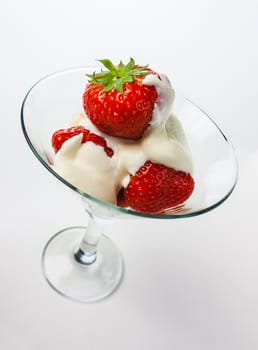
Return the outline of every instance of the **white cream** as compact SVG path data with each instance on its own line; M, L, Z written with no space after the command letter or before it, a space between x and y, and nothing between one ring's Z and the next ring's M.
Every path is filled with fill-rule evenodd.
M54 161L54 170L65 179L79 189L99 199L112 203L116 203L117 184L116 180L117 176L116 173L117 171L113 159L107 156L103 148L91 142L81 144L82 134L73 137L66 141L56 155Z
M170 115L173 102L174 101L175 93L174 89L173 89L169 80L166 75L159 75L159 78L157 75L149 74L143 80L143 84L151 86L155 86L159 96L157 103L155 105L152 117L150 124L150 128L155 128L164 126Z
M146 135L142 142L142 148L145 154L147 159L151 160L153 163L157 163L162 164L169 167L189 173L192 173L193 168L189 150L188 149L187 144L184 143L184 135L183 130L180 123L175 117L171 115L166 124L174 123L175 133L170 133L171 129L165 127L164 129L156 129L152 132ZM182 138L175 137L176 135L181 137Z
M171 114L171 109L175 94L168 79L164 76L160 79L155 75L149 75L144 78L144 84L149 85L154 85L158 92L159 98L155 106L152 120L148 129L140 140L134 141L126 140L109 136L99 131L91 122L85 114L81 114L76 120L76 124L83 126L92 132L105 138L107 145L113 149L114 154L111 158L107 156L103 148L91 142L81 144L82 135L77 135L66 141L56 155L54 161L54 170L68 181L83 191L92 195L102 200L115 204L117 193L121 187L126 187L130 179L130 175L134 175L136 172L147 160L190 173L192 173L192 162L185 135L180 123L176 117Z

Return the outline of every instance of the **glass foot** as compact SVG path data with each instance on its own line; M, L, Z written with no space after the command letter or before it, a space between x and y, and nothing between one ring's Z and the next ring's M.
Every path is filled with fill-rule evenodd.
M98 242L96 259L90 264L83 264L77 261L74 255L78 249L85 235L86 227L70 227L58 232L49 240L44 249L42 257L42 265L44 277L53 289L61 295L79 302L93 302L104 298L111 294L118 286L121 280L123 272L123 265L122 258L116 247L107 236L101 235Z

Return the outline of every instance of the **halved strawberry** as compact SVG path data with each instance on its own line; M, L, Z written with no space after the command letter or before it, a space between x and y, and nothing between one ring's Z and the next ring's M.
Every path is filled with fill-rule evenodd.
M187 200L193 191L194 187L194 180L190 174L170 168L160 164L152 163L151 161L147 161L131 178L128 186L124 189L124 193L119 193L118 205L123 204L122 207L126 204L135 210L146 213L153 213L162 214L165 210L181 204Z
M73 127L69 127L71 128L57 130L52 136L52 146L55 152L58 152L61 147L62 147L63 143L72 137L81 134L83 134L82 141L82 143L88 142L92 142L104 148L104 150L109 157L112 157L114 152L113 151L110 147L108 147L106 142L104 138L100 136L90 132L90 131L82 126L77 126Z
M84 109L89 118L96 127L103 132L112 136L135 140L141 138L143 134L148 127L152 117L154 105L158 98L158 94L155 87L142 84L144 78L148 73L157 74L145 66L139 66L135 65L135 61L131 58L127 66L120 62L118 66L114 66L110 60L104 59L99 61L109 70L91 74L87 76L90 78L89 83L83 95L83 101Z

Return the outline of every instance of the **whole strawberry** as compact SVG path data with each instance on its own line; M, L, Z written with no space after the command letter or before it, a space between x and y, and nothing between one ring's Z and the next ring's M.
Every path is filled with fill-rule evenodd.
M124 65L121 61L117 67L108 59L99 60L108 69L88 76L90 79L83 96L83 100L84 110L93 124L101 131L112 136L135 140L141 138L145 131L148 127L151 120L155 103L158 98L158 94L154 86L143 85L142 81L147 74L156 74L145 66L139 66L135 65L135 61L131 58L128 64Z
M123 192L120 190L117 200L117 204L123 207L128 206L137 211L153 214L162 214L165 210L176 206L185 202L189 197L193 191L194 187L194 181L190 174L170 168L160 164L152 163L151 161L147 161L136 173L133 177L132 175L128 185Z
M87 129L82 126L76 126L65 129L56 130L52 136L52 146L56 154L62 146L64 142L76 135L83 134L81 143L91 142L95 143L97 145L102 146L107 156L112 157L113 155L113 150L109 147L108 147L106 142L104 138L91 132Z

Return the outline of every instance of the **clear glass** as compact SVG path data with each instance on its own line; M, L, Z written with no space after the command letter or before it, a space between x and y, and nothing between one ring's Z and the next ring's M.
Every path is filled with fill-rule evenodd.
M230 142L213 120L201 109L189 100L176 92L175 100L172 111L180 121L185 132L193 156L195 188L190 198L181 206L168 210L165 215L156 215L140 213L128 208L121 208L97 199L77 188L56 173L52 168L54 152L51 146L51 136L57 129L69 127L74 117L83 111L82 102L82 96L87 80L85 74L93 72L97 67L81 67L52 74L42 79L33 86L26 95L21 108L21 121L24 135L31 149L37 158L52 175L80 196L89 215L88 228L76 227L64 229L52 237L45 247L42 258L43 273L49 284L58 292L67 297L78 301L87 302L95 301L105 297L114 291L119 284L122 277L123 265L121 255L115 246L103 233L106 220L118 218L141 217L146 219L157 218L162 220L184 218L202 214L216 207L226 200L233 190L237 181L237 162L234 150Z

